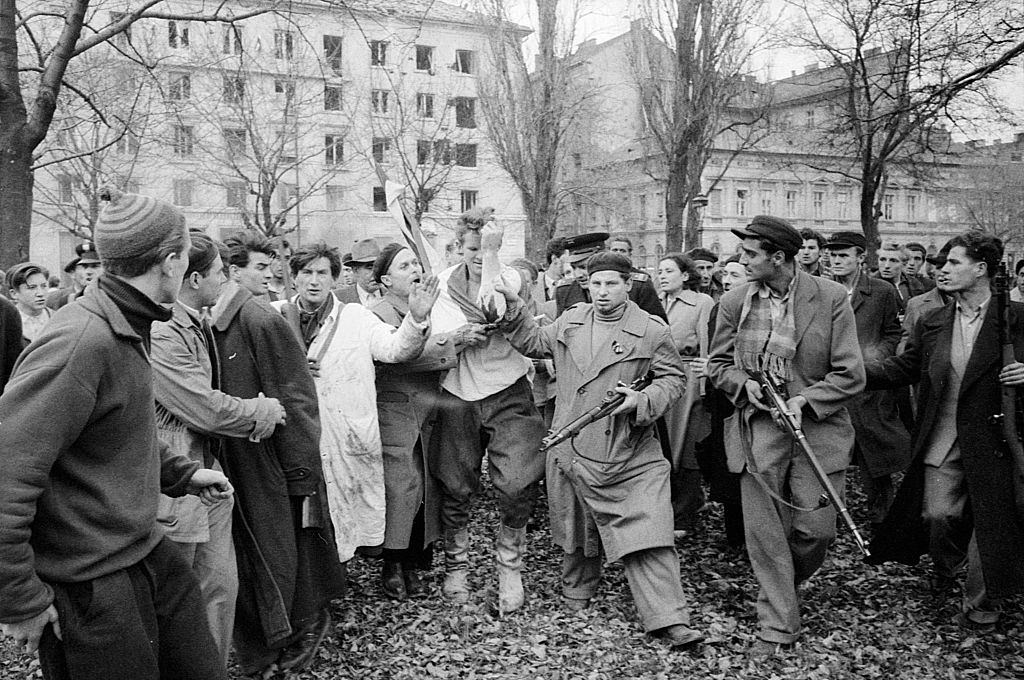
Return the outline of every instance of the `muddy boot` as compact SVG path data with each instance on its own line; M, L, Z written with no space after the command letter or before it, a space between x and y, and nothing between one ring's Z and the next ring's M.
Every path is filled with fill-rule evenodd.
M498 576L498 597L499 613L503 614L514 611L522 607L524 603L524 592L521 577L521 573L526 540L526 527L516 529L501 525L495 544L496 564Z
M468 549L469 540L468 529L463 528L458 530L445 530L444 546L446 573L443 588L443 594L451 601L462 604L469 601L469 591L467 579L469 558Z

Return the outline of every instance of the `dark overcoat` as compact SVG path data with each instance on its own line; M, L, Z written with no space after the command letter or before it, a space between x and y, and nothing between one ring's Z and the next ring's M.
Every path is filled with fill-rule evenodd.
M899 417L897 407L898 392L891 390L869 390L851 399L847 406L854 427L859 454L857 461L865 466L871 477L879 477L904 470L911 460L910 433ZM900 304L895 288L887 281L862 275L851 297L856 322L858 341L865 362L880 361L894 354L901 337L901 329L899 321Z
M1004 444L999 426L992 423L992 415L1001 412L1001 391L998 378L1002 365L997 326L998 311L994 299L989 306L965 370L958 398L956 423L971 511L988 594L993 597L1003 597L1024 591L1024 522L1014 501L1013 462ZM903 353L868 367L869 387L891 387L918 383L918 422L913 435L913 460L888 516L871 544L872 562L896 561L913 565L928 549L928 535L922 519L924 487L924 460L945 387L950 379L952 332L956 317L955 301L924 315L914 329ZM1024 303L1010 303L1010 332L1017 361L1024 361Z
M260 647L272 649L285 644L294 632L293 609L306 609L296 605L296 586L300 569L300 550L309 550L308 541L301 541L294 511L304 497L313 497L314 515L327 517L319 450L320 429L315 385L306 360L306 353L288 322L266 302L255 298L243 288L225 289L226 296L213 327L221 364L221 389L227 394L248 399L262 394L278 399L285 408L288 424L278 427L270 438L257 442L239 438L225 438L221 464L235 487L234 539L236 544L240 585L235 640L243 667L257 665ZM323 560L329 565L337 562L333 540L323 548L324 555L306 555L303 560ZM259 628L248 626L258 617Z

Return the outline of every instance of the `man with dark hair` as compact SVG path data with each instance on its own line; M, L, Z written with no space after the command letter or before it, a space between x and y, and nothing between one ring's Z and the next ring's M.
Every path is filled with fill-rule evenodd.
M220 300L213 310L215 346L221 361L221 391L246 400L262 395L278 399L284 407L288 424L267 437L227 438L220 462L239 490L233 528L239 568L239 588L234 635L235 655L244 674L303 669L311 661L331 624L327 604L341 590L343 578L334 545L321 467L319 414L316 388L296 332L262 297L255 297L249 287L261 290L269 277L270 251L265 238L228 239L228 266L235 280L225 283Z
M545 303L554 301L557 284L562 280L562 258L565 251L565 237L554 237L547 242L545 254L545 269L539 277L533 292L533 298L544 312ZM549 315L554 317L554 311ZM554 303L549 307L554 308Z
M867 497L870 523L877 524L884 518L894 497L893 475L904 470L909 462L910 434L898 415L900 393L891 390L865 391L847 403L856 436L854 456ZM824 245L829 254L832 278L845 287L855 316L858 342L864 361L880 360L894 354L901 335L899 320L900 306L894 287L885 281L867 275L863 268L867 243L862 233L849 231L835 232ZM886 251L879 251L880 264ZM895 258L899 251L889 250Z
M7 273L6 282L11 301L15 303L21 318L22 332L27 344L40 334L52 315L52 311L46 305L48 271L33 263L27 262L13 266Z
M182 287L171 309L172 319L152 325L152 357L158 433L173 451L187 456L204 467L220 471L218 437L269 437L278 425L284 425L285 413L277 399L260 396L250 399L240 399L219 391L219 359L216 355L212 332L202 311L217 303L225 276L217 243L203 233L192 232L192 245ZM233 503L225 502L206 508L192 497L172 498L162 495L158 521L163 525L167 537L179 546L199 580L206 608L207 618L225 670L230 649L238 584L231 521Z
M150 197L112 191L95 229L96 244L106 272L77 304L64 306L22 357L0 402L0 601L0 628L29 653L39 649L44 678L226 678L226 674L207 626L198 582L178 549L164 537L156 522L160 490L175 497L191 492L211 503L229 499L233 490L224 475L172 451L157 438L150 359L150 324L171 318L165 306L176 299L187 266L190 241L183 214L175 207Z
M962 627L979 632L992 631L1000 616L999 600L1024 591L1024 519L1015 478L1023 474L1008 450L999 427L993 424L993 415L1002 413L1001 388L1024 388L1024 305L1009 302L1007 336L1016 360L1004 366L1000 359L999 306L993 300L991 281L1003 253L1001 240L985 233L968 232L953 239L937 283L954 301L923 316L916 324L904 352L883 362L868 363L869 387L888 387L918 383L918 424L913 441L913 460L890 514L871 545L874 562L892 560L914 565L925 551L931 555L934 572L932 587L941 594L953 586L964 562L968 563L961 610L956 620Z
M799 584L820 569L836 531L836 509L818 505L822 490L808 462L787 432L777 426L758 382L750 377L749 371L770 372L788 388L787 403L833 484L842 493L854 433L845 404L863 389L865 380L854 315L844 288L837 283L798 271L794 259L802 244L801 236L785 219L757 215L746 228L732 230L742 241L742 259L750 281L722 296L708 366L709 379L730 398L737 410L725 427L730 472L740 472L746 544L750 561L760 586L757 607L760 629L758 642L750 649L753 659L770 656L799 638L801 631Z
M797 263L801 270L809 274L818 276L822 275L820 264L821 251L826 241L826 239L818 232L810 228L802 228L800 232L802 244L796 258Z
M608 241L608 252L615 253L623 256L632 262L633 243L627 236L617 234L610 237Z
M680 581L678 557L674 548L669 465L654 434L654 421L684 394L685 382L682 362L666 323L644 312L628 298L633 273L629 260L618 253L599 252L588 259L589 282L593 303L575 305L550 326L538 327L512 288L502 287L508 307L505 332L515 348L534 358L552 358L559 376L553 427L557 430L600 403L610 390L624 395L624 401L607 420L585 429L571 442L564 442L547 453L547 485L553 540L563 549L562 572L563 595L570 610L582 610L595 594L604 562L622 562L645 631L679 648L694 647L704 636L690 628L686 600ZM650 371L654 373L652 384L639 392L623 386Z
M262 234L254 230L241 230L225 239L223 244L227 251L227 258L224 263L229 280L240 285L252 295L265 300L268 296L270 282L273 278L272 261L276 253L269 240Z
M270 240L270 244L274 252L271 265L272 277L268 285L268 300L272 302L287 299L294 294L293 287L286 287L286 276L289 266L289 262L292 255L292 248L289 241L281 237L276 237Z

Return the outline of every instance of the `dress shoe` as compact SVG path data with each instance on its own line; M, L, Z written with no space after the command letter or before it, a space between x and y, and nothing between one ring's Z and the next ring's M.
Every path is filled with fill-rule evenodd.
M385 560L382 569L382 577L381 584L384 594L391 599L400 600L406 599L407 595L406 583L403 577L403 569L400 562L391 561Z
M317 621L308 628L298 639L283 650L277 662L278 668L282 672L303 670L314 658L332 623L331 617L327 609L322 609Z
M654 631L654 636L667 641L674 650L682 651L694 649L704 640L704 635L700 632L696 630L690 629L680 624L676 624Z

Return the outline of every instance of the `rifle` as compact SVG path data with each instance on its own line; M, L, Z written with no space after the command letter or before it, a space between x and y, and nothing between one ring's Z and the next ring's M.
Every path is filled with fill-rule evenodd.
M610 389L600 403L557 431L551 431L542 441L539 452L544 452L568 439L576 437L586 426L607 416L624 402L626 395ZM627 387L632 390L641 391L652 383L654 378L653 370L648 372L634 380Z
M1016 498L1024 500L1024 445L1021 434L1021 404L1016 387L1001 386L1001 412L992 416L992 422L1001 426L1003 440L1012 457L1015 468L1013 478ZM1009 335L1009 279L1006 264L1002 261L997 270L994 283L998 314L997 319L998 338L1002 353L1002 366L1016 362L1012 339Z
M777 413L776 422L791 435L801 448L810 463L814 473L823 489L822 506L831 503L837 510L845 524L852 534L859 548L866 557L870 557L870 552L842 499L825 472L809 444L801 427L797 425L794 413L790 411L783 395L786 393L786 387L777 377L765 371L749 371L750 376L761 386L763 394L767 396L773 411Z

